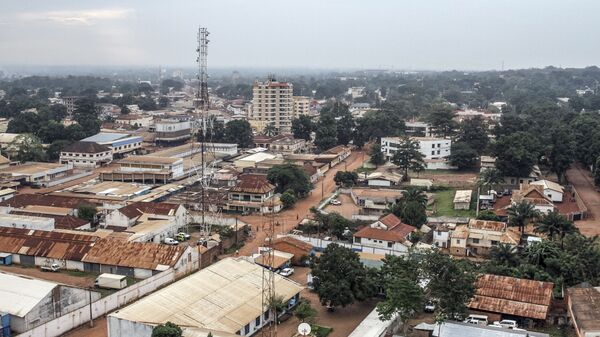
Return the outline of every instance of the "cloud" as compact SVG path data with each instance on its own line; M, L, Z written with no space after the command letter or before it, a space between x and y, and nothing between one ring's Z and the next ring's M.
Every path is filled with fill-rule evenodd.
M33 12L23 13L19 15L19 19L30 21L49 21L66 25L91 25L99 21L112 20L118 20L127 18L133 14L135 10L129 9L97 9L74 11L59 11Z

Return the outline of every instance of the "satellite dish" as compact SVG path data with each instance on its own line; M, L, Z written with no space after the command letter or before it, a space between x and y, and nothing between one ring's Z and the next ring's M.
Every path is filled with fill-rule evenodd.
M311 326L307 323L301 323L298 327L298 331L301 335L306 336L308 336L311 332Z

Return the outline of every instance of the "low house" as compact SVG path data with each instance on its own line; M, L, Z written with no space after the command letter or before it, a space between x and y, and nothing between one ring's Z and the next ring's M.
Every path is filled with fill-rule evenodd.
M450 254L460 256L487 256L492 247L499 245L500 243L507 244L515 247L520 244L521 234L517 229L509 227L504 222L481 220L471 219L468 225L463 225L457 226L450 234Z
M156 220L166 220L174 223L177 228L181 228L186 225L186 221L187 211L185 207L179 204L166 203L162 202L135 202L111 212L106 217L106 226L129 228L141 222Z
M525 321L545 321L549 311L553 296L553 283L495 275L486 274L479 277L475 283L475 294L468 305L471 310L487 313L493 313ZM529 324L521 324L526 326Z
M149 127L153 121L153 117L148 115L136 114L123 114L118 117L115 120L116 123L136 127Z
M537 332L529 331L522 329L518 330L491 326L479 325L468 323L449 321L445 321L440 324L430 325L426 329L432 332L431 337L550 337L549 334ZM419 326L415 326L415 330L419 330Z
M351 150L348 146L338 145L319 154L315 159L318 162L324 163L328 163L330 168L333 167L341 162L351 155Z
M284 236L274 240L272 245L273 249L284 252L289 253L293 255L291 262L295 265L305 265L304 263L306 258L315 254L315 250L313 246L308 242L302 241L290 236Z
M496 159L495 157L487 156L481 156L480 159L480 172L484 171L484 170L496 168Z
M291 262L294 255L290 253L285 252L276 250L273 251L273 255L270 257L268 252L269 248L260 247L259 249L260 253L253 255L254 262L266 268L276 270L280 270L287 267L291 266Z
M600 336L600 287L589 287L585 288L568 288L566 297L569 317L578 337L595 337Z
M471 199L472 195L472 190L457 190L453 201L455 210L469 210L470 208Z
M362 215L383 215L388 210L390 206L398 202L402 197L402 191L393 189L380 189L358 188L352 188L350 195L352 199L357 206L361 207L360 211Z
M408 248L413 244L409 241L412 233L418 231L415 227L405 224L397 217L393 214L388 214L370 225L354 233L353 238L353 242L360 245L378 248L388 249L396 251L408 251Z
M560 184L547 180L540 180L530 183L531 186L541 186L543 190L544 195L546 195L553 202L563 202L564 188Z
M535 209L539 212L543 214L549 213L555 209L554 204L549 196L545 194L542 185L531 185L523 184L520 190L513 191L512 200L511 198L512 203L517 203L523 201L533 204Z
M445 248L449 248L451 243L451 235L456 227L456 223L445 223L437 225L433 233L433 243L436 247Z
M11 188L0 189L0 202L10 199L15 196L16 192L17 191Z
M13 180L18 180L27 185L44 186L50 186L62 181L66 181L80 177L73 175L73 165L71 164L48 163L44 162L27 162L20 165L10 166L0 170L0 176L8 177Z
M383 168L374 172L373 172L366 177L366 179L368 186L379 187L390 187L399 185L403 179L403 175L393 170L385 168Z
M238 177L238 183L228 192L228 199L225 206L225 210L235 212L250 213L255 212L266 213L279 212L282 208L281 201L274 194L275 190L275 186L269 183L265 175L253 174L243 174Z
M18 275L0 272L0 312L10 315L10 330L19 333L25 332L63 315L88 305L90 300L95 301L101 298L101 294L97 292ZM0 336L11 336L3 334L0 328Z
M10 165L11 161L5 157L1 155L0 156L0 169L8 167Z
M534 165L530 173L527 177L504 177L505 184L511 185L514 186L518 186L521 184L529 184L535 181L539 180L542 175L541 171L538 165Z
M263 290L261 280L263 276L264 268L243 258L234 258L228 257L193 274L167 286L137 301L108 315L108 336L146 337L150 335L154 326L170 321L180 326L209 330L216 336L224 334L250 336L258 332L264 324L274 319L270 310L265 310L262 300ZM302 286L277 274L274 276L275 294L281 296L286 309L294 307L299 299Z
M95 168L112 162L113 158L112 150L107 146L98 144L94 142L88 142L78 141L62 149L60 156L60 164L70 164L74 167L79 168Z
M196 247L188 246L173 246L162 244L151 243L129 242L118 239L108 238L96 241L82 260L85 272L106 273L123 275L139 279L145 279L159 272L172 268L175 270L176 274L180 276L189 273L198 269L198 251Z
M10 213L16 210L31 213L37 213L57 215L71 215L77 217L79 208L85 205L90 205L90 202L77 198L50 195L34 194L16 194L13 198L0 202L0 213Z

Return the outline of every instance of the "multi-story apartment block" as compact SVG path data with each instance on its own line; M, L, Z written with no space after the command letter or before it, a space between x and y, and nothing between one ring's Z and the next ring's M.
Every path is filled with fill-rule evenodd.
M310 105L311 101L309 97L303 96L293 96L294 106L294 117L296 118L301 115L308 115L310 111Z
M410 139L419 143L419 150L423 157L427 169L444 169L451 168L447 161L451 153L451 139L428 137L410 137ZM401 141L401 137L381 137L381 148L386 158L390 159L397 150Z
M183 121L171 119L164 119L162 120L155 121L154 126L155 134L156 138L155 139L156 143L171 143L182 142L191 138L191 121Z
M253 88L253 95L251 119L258 125L261 125L263 129L267 124L272 124L280 133L289 133L291 130L291 123L294 116L293 84L284 82L278 82L274 80L269 80L265 82L255 82Z

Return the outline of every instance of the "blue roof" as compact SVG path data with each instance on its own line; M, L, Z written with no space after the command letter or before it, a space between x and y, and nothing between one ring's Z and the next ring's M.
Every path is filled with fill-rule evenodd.
M93 136L88 137L82 140L82 141L89 142L99 142L97 143L113 142L120 139L125 138L131 136L129 134L121 133L107 133L101 132Z

